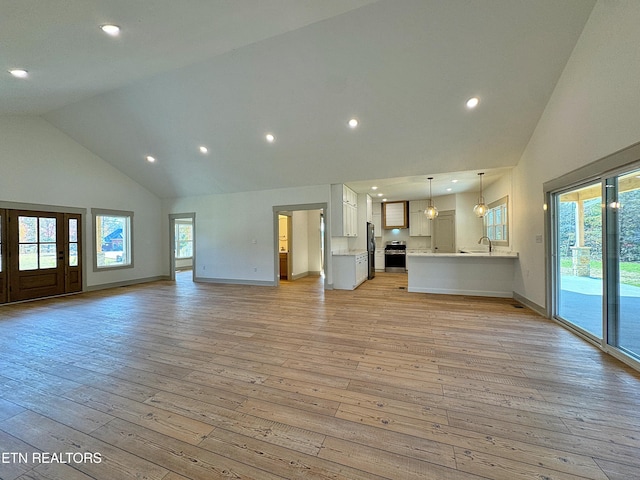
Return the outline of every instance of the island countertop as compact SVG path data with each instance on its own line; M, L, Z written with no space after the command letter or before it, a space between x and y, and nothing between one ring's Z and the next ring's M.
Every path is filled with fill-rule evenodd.
M466 258L518 258L518 252L469 252L447 253L413 253L409 252L411 253L407 253L407 257L443 257Z

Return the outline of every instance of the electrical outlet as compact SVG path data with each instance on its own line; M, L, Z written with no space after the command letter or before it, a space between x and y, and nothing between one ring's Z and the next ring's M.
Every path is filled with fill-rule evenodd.
M257 272L258 271L257 267L254 267L254 272Z

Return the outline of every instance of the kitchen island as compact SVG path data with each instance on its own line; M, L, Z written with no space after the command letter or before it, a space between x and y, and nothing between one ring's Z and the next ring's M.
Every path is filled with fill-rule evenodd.
M487 252L483 253L407 253L408 283L408 292L499 297L511 298L513 294L513 279L515 264L519 254L511 252Z

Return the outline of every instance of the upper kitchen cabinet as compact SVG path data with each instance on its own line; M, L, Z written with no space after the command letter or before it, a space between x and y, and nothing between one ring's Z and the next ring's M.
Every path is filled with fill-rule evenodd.
M381 208L382 208L380 203L374 203L372 207L372 221L374 225L375 237L381 237L383 232L382 225L382 217Z
M409 230L409 236L426 237L431 236L431 232L432 220L431 220L425 216L424 212L428 205L428 200L419 200L415 201L410 201L409 206L410 215Z
M357 237L358 195L351 189L345 185L341 184L333 184L331 187L331 220L332 236Z
M392 202L388 202L382 203L382 220L384 229L408 228L408 206L406 201L396 201Z

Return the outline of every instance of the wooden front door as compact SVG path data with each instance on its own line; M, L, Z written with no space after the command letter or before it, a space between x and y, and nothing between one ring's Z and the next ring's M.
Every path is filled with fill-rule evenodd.
M6 238L6 245L9 258L8 265L8 301L17 301L63 294L82 290L81 267L80 216L53 212L8 210L8 230Z

